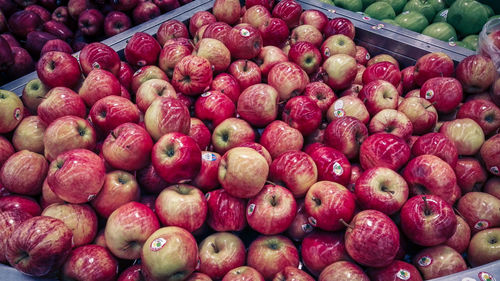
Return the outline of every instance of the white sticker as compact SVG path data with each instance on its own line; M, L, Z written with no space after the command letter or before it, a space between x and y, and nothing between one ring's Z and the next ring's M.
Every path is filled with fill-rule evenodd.
M252 203L252 204L249 205L247 211L247 215L251 216L254 212L255 210L256 205Z
M497 166L493 166L490 168L490 172L496 175L500 174L499 173L499 168Z
M94 199L97 195L98 194L92 194L88 196L87 201L90 201Z
M326 47L324 51L324 55L328 57L330 56L330 51L328 47Z
M333 165L333 170L334 174L338 175L336 176L341 176L343 173L343 169L341 165L337 162L336 161Z
M315 218L311 216L311 217L308 218L309 223L313 226L316 226L317 222Z
M207 153L202 155L202 159L206 160L207 161L215 161L217 160L217 156L215 154L211 153Z
M489 222L485 220L481 220L477 222L474 226L474 228L478 230L482 230L488 228L489 224Z
M447 17L448 13L449 10L447 9L445 10L443 10L440 14L441 17Z
M248 31L248 30L244 28L240 30L240 35L244 37L249 37L250 35L250 31Z
M166 243L166 241L165 239L160 237L161 238L157 238L152 241L150 246L150 250L154 252L158 251L162 249Z
M404 269L400 269L396 275L396 277L402 280L409 280L411 276L410 272Z
M22 116L21 111L21 109L20 108L16 108L14 111L14 116L13 116L16 120L20 120L21 118L21 114Z
M205 197L207 201L210 199L211 193L209 192L205 194Z
M478 277L479 277L481 281L494 281L496 280L490 273L486 272L479 272Z
M419 257L418 264L423 267L429 266L432 262L432 258L428 256L424 256L420 258Z
M211 95L211 92L206 92L202 94L201 97L207 97Z
M312 231L313 229L313 227L308 223L304 223L306 224L302 224L301 229L304 231L302 232L308 233Z
M365 57L366 60L369 60L371 57L369 53L367 53Z
M101 68L99 63L97 62L95 62L92 64L92 68L96 69L100 69Z
M434 91L431 89L429 90L425 93L425 99L429 99L433 98L434 94Z
M371 17L367 16L363 16L362 19L367 21L371 20Z

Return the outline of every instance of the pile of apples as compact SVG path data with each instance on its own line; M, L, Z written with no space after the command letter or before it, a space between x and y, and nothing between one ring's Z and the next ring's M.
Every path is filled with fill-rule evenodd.
M0 85L13 80L30 72L34 71L37 60L45 53L51 51L62 51L70 54L81 50L87 43L99 41L125 31L134 25L140 24L191 1L189 0L154 0L149 1L129 0L115 0L111 1L99 0L0 0Z
M355 28L347 18L328 19L320 10L304 10L295 0L272 1L248 0L243 8L238 0L216 0L212 11L195 12L188 25L173 19L162 24L154 37L145 33L135 33L124 50L124 62L114 50L100 43L87 44L77 58L58 50L45 53L37 65L38 78L27 84L21 97L0 89L0 260L32 276L58 276L66 280L421 280L447 275L500 259L500 108L500 84L493 61L483 54L468 57L456 65L445 53L430 53L419 58L415 65L401 69L395 58L383 53L372 58L366 49L354 44Z

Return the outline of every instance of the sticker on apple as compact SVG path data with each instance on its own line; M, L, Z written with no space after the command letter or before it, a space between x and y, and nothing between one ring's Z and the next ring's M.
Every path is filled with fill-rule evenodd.
M336 161L333 165L333 173L338 176L341 176L343 173L343 169L341 165L337 162Z
M251 216L254 212L255 211L255 207L256 205L252 203L252 204L249 205L247 211L247 215Z
M479 272L478 276L481 281L494 281L496 280L490 273L486 272Z
M244 37L249 37L250 35L250 31L248 31L248 30L244 28L240 30L240 35Z
M16 120L20 120L21 118L21 110L20 108L16 108L14 111L14 117Z
M324 55L328 57L329 57L331 53L330 52L329 48L327 46L324 51Z
M154 252L158 251L162 249L166 243L166 239L159 237L161 238L157 238L152 241L150 246L150 250Z
M92 201L97 195L98 194L92 194L90 195L89 195L87 199L88 201Z
M97 62L93 62L92 64L92 68L96 69L100 69L101 67L99 63Z
M205 197L207 201L208 201L211 195L211 193L209 192L205 194Z
M317 222L315 218L311 216L311 217L308 218L308 220L311 225L312 226L316 226Z
M493 166L490 168L490 172L496 175L500 174L498 173L500 172L498 167L497 166Z
M418 260L418 264L423 267L429 266L432 262L432 258L428 256L423 256Z
M482 230L488 228L489 224L489 222L485 220L481 220L477 222L474 226L474 228L478 230Z
M425 98L427 99L431 99L434 95L434 91L431 89L429 90L425 93Z
M217 157L215 154L211 153L205 153L207 154L203 154L202 157L204 160L209 161L216 161Z
M302 224L301 229L302 229L304 233L308 233L312 231L313 229L313 227L308 223L304 223L306 224Z
M332 9L327 10L332 13L336 13L336 10Z
M396 275L397 277L398 278L402 280L409 280L411 276L410 272L404 269L400 269Z
M211 95L211 93L210 92L206 92L202 94L201 97L207 97Z
M365 57L366 60L370 60L371 57L369 53L367 53Z

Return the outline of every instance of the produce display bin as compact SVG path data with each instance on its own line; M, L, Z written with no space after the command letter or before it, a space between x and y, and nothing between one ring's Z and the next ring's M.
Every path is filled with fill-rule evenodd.
M385 23L365 16L361 13L356 13L315 0L295 0L302 5L303 9L315 9L323 11L329 18L344 17L352 21L356 28L356 44L365 47L372 56L383 53L392 55L399 61L401 68L414 64L419 57L431 52L443 52L450 56L456 64L468 56L473 55L473 51L402 28ZM145 32L151 35L155 34L161 24L167 20L174 19L187 23L194 13L211 9L215 0L196 0L181 7L101 42L117 51L123 59L123 51L129 39L135 32ZM500 260L495 262L451 275L435 279L437 281L471 281L500 280ZM11 267L0 264L0 280L14 280L18 281L39 280L55 280L48 278L35 278L25 275ZM0 87L0 88L14 92L21 96L24 86L31 80L37 78L36 71L27 75ZM78 56L78 52L73 55Z

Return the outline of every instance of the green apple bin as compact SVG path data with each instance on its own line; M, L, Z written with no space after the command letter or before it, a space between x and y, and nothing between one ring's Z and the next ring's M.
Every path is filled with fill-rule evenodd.
M415 64L416 60L427 53L436 52L443 52L448 54L456 64L468 56L475 54L474 52L451 43L446 42L377 20L367 17L362 14L353 12L315 0L295 0L301 4L303 9L317 9L325 13L329 18L344 17L352 21L356 28L356 44L365 47L372 56L383 53L391 55L398 60L402 68ZM199 11L211 10L215 0L196 0L160 16L107 39L101 42L116 50L123 59L125 46L134 33L143 32L154 35L162 23L173 18L186 23L193 14ZM449 281L500 280L500 260L491 263L454 274L431 280ZM55 280L44 278L36 278L25 275L11 267L0 264L0 280L18 281L31 280ZM26 84L31 80L37 78L37 74L34 72L1 86L1 89L12 91L20 96ZM483 0L484 3L489 4L498 12L500 12L500 0ZM486 273L493 279L483 279ZM243 241L249 237L242 237ZM73 55L78 57L78 52Z

